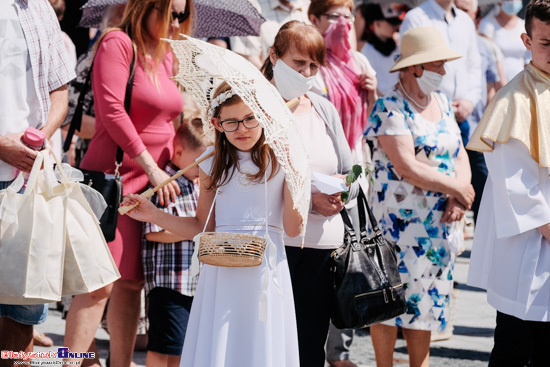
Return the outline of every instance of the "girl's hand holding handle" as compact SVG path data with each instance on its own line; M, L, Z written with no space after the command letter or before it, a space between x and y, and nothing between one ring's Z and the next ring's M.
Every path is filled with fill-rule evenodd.
M144 222L154 222L156 214L159 210L152 202L141 195L133 194L131 193L124 197L124 198L120 205L122 207L127 206L131 206L137 203L138 205L134 208L130 210L127 214L133 219Z

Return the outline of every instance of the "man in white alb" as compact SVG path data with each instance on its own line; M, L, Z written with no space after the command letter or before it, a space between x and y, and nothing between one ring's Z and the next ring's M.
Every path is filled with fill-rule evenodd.
M550 344L550 116L549 112L550 98L550 0L532 0L526 8L526 32L521 37L525 45L532 53L532 62L505 86L499 90L488 106L467 148L483 152L489 173L482 197L471 257L468 278L468 285L486 289L488 301L497 311L494 345L489 363L490 367L548 366L549 362L548 351Z

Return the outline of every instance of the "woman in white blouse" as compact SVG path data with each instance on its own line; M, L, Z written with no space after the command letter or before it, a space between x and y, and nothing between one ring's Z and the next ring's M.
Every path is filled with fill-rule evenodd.
M479 33L494 41L500 49L505 57L503 62L507 81L513 79L528 63L530 59L530 53L528 52L521 39L521 34L525 32L525 24L524 20L518 17L517 13L522 9L523 5L521 0L510 0L502 2L498 14L485 17L481 21L478 29Z

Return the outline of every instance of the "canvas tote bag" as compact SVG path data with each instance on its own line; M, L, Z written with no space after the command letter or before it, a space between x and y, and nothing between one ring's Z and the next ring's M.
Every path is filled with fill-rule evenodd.
M0 192L0 280L0 304L37 304L61 300L65 239L65 208L67 204L67 196L65 192L53 193L53 185L40 170L43 162L46 170L51 170L47 151L40 151L37 155L28 180L26 188L23 194L18 193L23 185L23 173L6 189Z
M109 284L121 277L112 257L101 229L99 221L84 195L79 182L70 182L61 165L56 161L56 166L62 183L54 188L54 195L60 195L64 192L67 198L65 210L66 220L66 238L62 295L67 296L92 292Z

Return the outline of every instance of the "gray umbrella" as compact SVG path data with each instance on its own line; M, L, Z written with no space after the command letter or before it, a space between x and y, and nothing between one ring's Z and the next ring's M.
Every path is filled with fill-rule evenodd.
M355 5L359 5L363 3L376 3L380 4L389 3L406 4L411 7L415 7L421 4L427 0L355 0ZM480 7L490 5L496 4L505 1L503 0L478 0L478 4Z
M197 16L196 28L193 36L197 38L208 37L252 36L259 35L261 25L265 20L254 6L247 0L196 0L195 5Z
M196 0L194 2L197 15L196 27L193 35L198 38L207 37L222 37L259 35L260 26L265 20L254 6L247 0ZM98 27L104 12L107 6L126 3L126 0L90 0L83 5L83 14L80 23L80 27Z
M89 28L99 28L103 15L105 11L109 5L114 5L125 4L128 0L88 0L82 7L82 16L79 25L80 27Z

